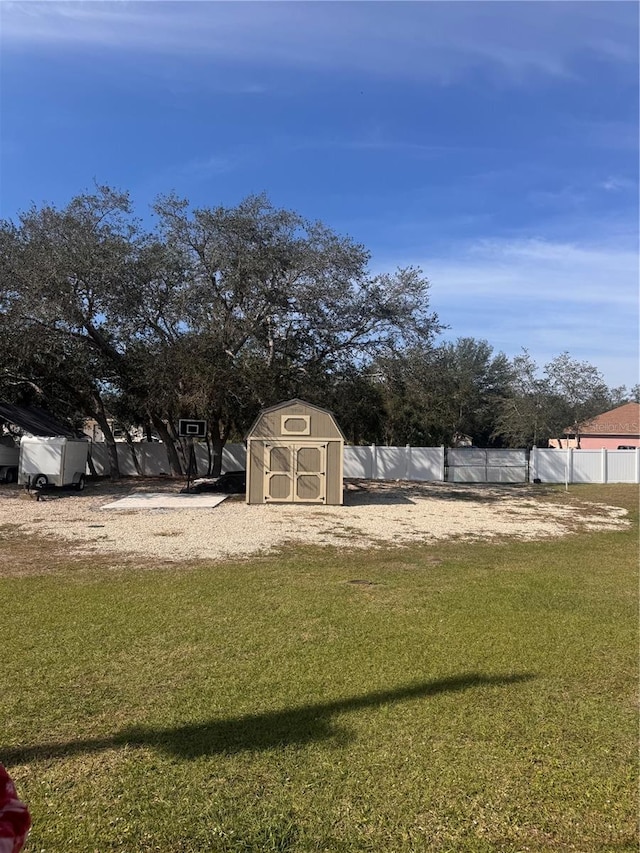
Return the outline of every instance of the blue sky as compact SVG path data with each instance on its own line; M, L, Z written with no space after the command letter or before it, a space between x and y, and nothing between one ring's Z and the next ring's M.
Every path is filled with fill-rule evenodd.
M142 217L157 194L175 190L196 205L236 204L249 193L265 191L276 205L291 208L365 244L372 253L372 271L419 265L431 281L431 305L450 328L443 338L482 337L511 357L526 347L541 365L564 350L599 367L610 386L638 383L638 5L634 2L365 2L5 2L0 3L2 160L0 166L0 211L10 218L33 202L62 204L97 181L129 190Z

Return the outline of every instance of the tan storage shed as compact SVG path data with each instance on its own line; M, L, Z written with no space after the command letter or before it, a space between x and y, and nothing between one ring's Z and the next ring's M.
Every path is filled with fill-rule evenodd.
M329 505L343 505L343 459L344 437L332 413L302 400L294 399L263 410L258 417L247 435L247 471L246 498L247 504L274 503L313 503Z

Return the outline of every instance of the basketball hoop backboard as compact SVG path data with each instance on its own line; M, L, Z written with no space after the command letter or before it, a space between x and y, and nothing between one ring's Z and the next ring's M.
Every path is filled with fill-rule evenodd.
M203 420L181 419L179 421L179 436L183 437L202 438L206 436L207 428L207 421Z

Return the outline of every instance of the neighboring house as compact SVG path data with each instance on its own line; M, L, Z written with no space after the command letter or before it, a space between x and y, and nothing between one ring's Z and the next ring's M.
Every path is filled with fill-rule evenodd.
M549 441L550 446L577 447L579 442L580 449L619 449L640 447L640 403L631 402L618 407L581 424L578 435L573 427L565 429L566 439Z
M84 434L94 442L105 442L105 438L101 428L94 419L88 419L84 421L83 430ZM107 421L111 429L115 442L124 442L126 439L124 431L118 422L110 418ZM144 429L140 427L132 427L129 431L131 436L134 441L144 441L145 437Z
M555 449L566 449L568 448L577 449L578 445L576 438L558 439L552 438L548 440L548 447Z
M452 438L451 446L452 448L473 447L473 438L466 434L459 432L455 432Z

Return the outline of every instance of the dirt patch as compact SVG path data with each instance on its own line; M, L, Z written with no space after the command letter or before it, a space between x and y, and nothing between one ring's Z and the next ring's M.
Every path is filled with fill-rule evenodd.
M23 544L32 536L37 539L48 538L69 557L142 555L162 561L182 561L196 559L223 559L273 551L294 542L362 548L441 541L446 539L491 540L514 538L529 540L561 536L581 531L622 529L629 525L626 510L597 504L552 501L540 486L500 486L427 483L348 482L343 507L320 507L316 505L268 505L248 506L237 495L214 508L180 509L148 509L132 511L104 510L103 506L117 497L143 492L165 490L177 494L183 483L150 478L146 480L90 483L83 493L61 491L45 494L39 502L22 500L23 490L16 486L0 486L0 531L7 537L19 536Z

